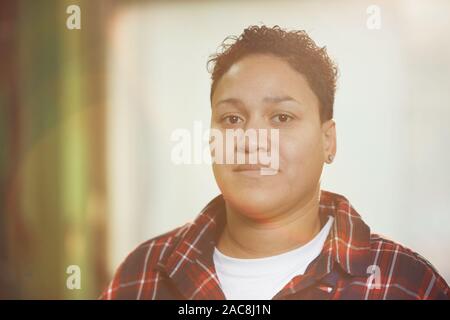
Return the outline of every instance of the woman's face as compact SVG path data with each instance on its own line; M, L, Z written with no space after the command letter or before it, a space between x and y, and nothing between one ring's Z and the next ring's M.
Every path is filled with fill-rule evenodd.
M312 196L319 186L323 164L329 154L335 154L335 129L333 119L321 124L318 99L303 76L292 68L288 63L277 57L269 55L255 54L239 60L219 80L212 98L212 109L211 128L220 130L225 138L225 129L262 130L279 129L278 151L279 163L277 174L263 175L258 171L247 170L240 164L221 164L213 163L213 171L217 182L228 205L249 217L257 219L267 219L299 207ZM247 155L262 147L262 139L251 147L246 139L245 149L239 150ZM266 140L268 152L275 150L275 144L269 131Z

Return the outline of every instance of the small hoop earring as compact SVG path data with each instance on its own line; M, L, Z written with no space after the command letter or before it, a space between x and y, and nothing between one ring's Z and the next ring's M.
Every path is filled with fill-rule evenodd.
M333 155L329 154L331 155L328 155L328 161L330 164L333 160Z

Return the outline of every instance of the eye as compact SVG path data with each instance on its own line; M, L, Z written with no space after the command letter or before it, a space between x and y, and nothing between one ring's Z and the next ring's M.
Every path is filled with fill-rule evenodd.
M242 118L236 115L230 115L223 117L222 121L223 121L227 124L236 124L242 122L243 120Z
M293 117L287 114L283 113L279 114L278 114L273 117L272 118L273 121L278 123L282 123L291 121L293 118Z

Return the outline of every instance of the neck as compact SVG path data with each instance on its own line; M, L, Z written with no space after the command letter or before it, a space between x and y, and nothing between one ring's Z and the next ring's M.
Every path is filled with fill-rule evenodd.
M308 197L286 212L281 213L268 219L252 219L232 208L226 202L226 210L227 222L217 244L218 249L224 254L236 258L259 258L271 256L283 253L294 249L304 245L314 238L321 228L319 213L319 203L320 185Z

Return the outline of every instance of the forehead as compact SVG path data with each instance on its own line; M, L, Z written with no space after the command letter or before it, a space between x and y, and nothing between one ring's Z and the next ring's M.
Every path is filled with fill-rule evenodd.
M294 69L285 61L278 57L270 55L255 54L243 58L233 64L218 82L212 100L213 107L218 102L225 99L237 99L249 104L254 103L259 103L267 99L268 96L289 96L301 102L309 105L318 103L317 98L311 89L305 77L300 73Z

